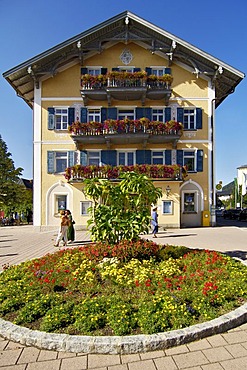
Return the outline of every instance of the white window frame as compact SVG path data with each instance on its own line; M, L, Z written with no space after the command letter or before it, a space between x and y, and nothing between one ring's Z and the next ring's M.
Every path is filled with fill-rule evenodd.
M172 215L174 211L173 212L174 205L172 200L162 200L162 214L165 215ZM167 212L165 212L165 204L169 204L169 211Z
M100 108L89 108L87 113L88 121L88 122L92 121L96 122L100 122L101 120L101 112ZM91 116L92 118L89 117Z
M54 214L59 216L60 210L66 210L68 207L68 194L66 193L55 193L54 196L54 212L55 210ZM65 199L65 204L64 208L59 207L59 198L61 198L64 197Z
M56 107L55 110L55 130L64 131L68 129L68 107ZM59 119L60 117L60 122L58 121Z
M156 164L160 164L164 165L165 163L165 151L162 149L158 150L160 149L154 149L156 150L152 150L151 153L151 162L154 166ZM157 158L162 159L162 163L154 163L154 159ZM156 156L154 154L156 153L162 153L162 156L161 154Z
M159 66L150 67L152 68L152 74L158 76L163 76L165 73L165 68L167 67Z
M188 172L196 172L197 164L197 154L196 156L197 151L194 149L187 149L183 150L183 165L186 166L185 159L186 158L193 158L194 160L194 168L190 170L188 168ZM189 152L193 152L193 156L188 154L186 156L186 153L191 153Z
M92 201L87 201L87 200L85 201L81 201L80 204L80 212L81 216L87 216L90 214L87 212L88 208L92 207ZM86 212L83 212L83 205L85 205ZM87 207L86 205L87 203Z
M87 66L88 74L95 76L97 76L101 74L101 68L103 67L97 66Z
M187 214L194 214L198 213L198 201L199 203L198 195L198 191L192 190L187 190L182 192L182 213ZM195 199L191 200L194 202L194 209L189 211L185 209L185 198L186 194L188 195L193 194L193 198Z
M59 174L59 173L63 173L68 166L68 151L54 151L54 173ZM66 159L66 165L64 170L60 171L57 170L58 167L57 162L58 159L64 159L62 160ZM59 156L57 155L62 153L67 154L61 157L57 157Z
M196 109L191 107L185 107L184 110L183 114L184 116L184 121L183 126L184 124L184 130L196 130ZM187 117L187 122L188 126L189 127L185 128L185 117ZM192 121L192 116L194 121L193 123ZM188 112L185 111L187 110Z
M122 71L125 72L129 72L133 73L134 72L134 68L136 67L130 66L120 66L116 67L122 72Z
M126 149L128 150L118 150L117 153L117 165L120 165L119 160L119 155L120 153L125 155L125 164L123 165L127 166L129 165L128 162L128 155L129 153L133 154L133 165L137 164L136 163L136 151L134 150L130 150Z
M163 108L152 108L152 120L155 121L165 122L165 112ZM158 119L155 119L154 116L157 116ZM156 114L155 112L156 110ZM159 111L161 112L158 112Z
M135 118L135 110L134 108L122 107L120 108L118 108L118 110L117 115L118 119L122 119L129 118L130 120L134 120ZM132 113L129 112L131 111Z
M87 150L87 165L95 165L100 166L102 165L101 160L101 150L95 150L91 149L93 150ZM98 164L92 163L90 163L90 159L93 160L98 159ZM92 153L96 153L94 154ZM97 156L96 154L97 153Z

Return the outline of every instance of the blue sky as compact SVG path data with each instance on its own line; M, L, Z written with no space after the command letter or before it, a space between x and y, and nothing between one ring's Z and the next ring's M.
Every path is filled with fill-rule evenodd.
M124 11L128 10L188 42L241 71L247 74L247 0L224 1L210 0L203 2L196 0L179 0L167 2L162 0L124 0L120 1L108 0L44 0L40 1L28 0L0 0L0 94L0 134L7 145L16 166L24 168L23 177L32 179L32 111L22 99L16 96L15 92L3 77L2 73L48 49ZM237 167L247 163L247 120L245 115L247 94L247 77L236 88L235 93L229 96L216 111L216 181L223 181L223 186L231 181L237 176Z

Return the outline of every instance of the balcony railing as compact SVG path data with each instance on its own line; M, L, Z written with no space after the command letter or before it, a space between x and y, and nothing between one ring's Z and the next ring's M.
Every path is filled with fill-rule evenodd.
M87 99L98 100L108 100L108 105L111 105L111 99L122 100L141 100L143 106L146 98L158 100L161 99L165 99L166 105L171 95L171 85L173 78L169 73L162 76L148 75L144 72L111 72L107 74L95 76L87 74L82 75L81 84L82 88L81 93L84 103L87 103Z
M186 168L178 165L156 165L140 164L142 165L124 166L113 166L109 165L101 166L94 166L96 165L87 166L77 165L67 168L65 173L65 177L68 181L73 182L80 182L86 179L96 178L103 179L116 180L120 177L123 172L135 172L139 174L144 174L151 179L167 179L171 180L182 181L186 177L187 173Z
M151 121L147 118L144 117L138 120L131 120L127 119L121 120L117 120L109 119L104 121L104 123L92 121L87 123L82 123L78 121L72 123L68 128L69 132L73 135L89 135L96 136L110 134L145 133L153 135L181 135L182 133L183 127L182 123L172 120L165 122L155 121Z

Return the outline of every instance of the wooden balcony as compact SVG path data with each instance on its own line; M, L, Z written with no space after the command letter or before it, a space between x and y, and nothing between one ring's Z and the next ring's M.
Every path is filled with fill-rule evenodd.
M90 144L106 144L109 149L112 144L141 144L144 148L149 143L155 143L159 144L168 143L172 143L173 148L176 148L177 142L181 136L183 127L182 124L175 121L169 121L165 123L161 122L151 122L147 119L144 118L132 121L126 120L107 120L103 123L97 122L82 123L78 122L74 122L69 128L73 140L79 149L81 145Z
M169 75L165 75L168 77L158 78L157 76L156 80L148 79L148 77L142 78L135 77L127 78L113 76L115 77L102 78L102 80L98 80L96 76L90 76L87 78L82 79L82 84L81 95L85 105L88 105L88 100L108 100L108 106L112 106L112 100L132 101L137 100L141 101L141 105L145 105L146 99L157 100L164 100L166 106L168 104L171 94L171 83L172 77Z
M105 179L118 181L122 173L131 171L148 176L151 179L155 181L162 181L166 180L179 181L183 181L187 174L187 172L185 168L178 165L157 165L139 164L141 165L125 166L113 166L109 165L101 166L87 166L77 165L67 168L65 174L65 178L71 183L75 183L82 182L86 179L90 179L94 178Z

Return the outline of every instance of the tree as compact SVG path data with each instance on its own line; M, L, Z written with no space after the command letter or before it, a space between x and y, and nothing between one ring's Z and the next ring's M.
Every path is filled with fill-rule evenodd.
M150 213L150 208L152 203L156 203L158 198L162 196L162 191L154 186L153 182L146 176L142 174L138 174L134 172L127 172L122 174L120 183L113 183L108 180L95 178L93 179L85 180L85 192L86 196L92 199L94 204L89 210L91 217L87 223L91 228L92 239L95 241L104 241L110 244L117 244L121 239L132 240L137 239L142 232L148 232L151 218Z
M11 154L8 150L7 146L0 134L0 208L8 212L10 209L15 210L17 204L19 204L21 197L22 189L18 183L19 176L21 176L23 169L19 167L15 169L14 163L11 158Z

